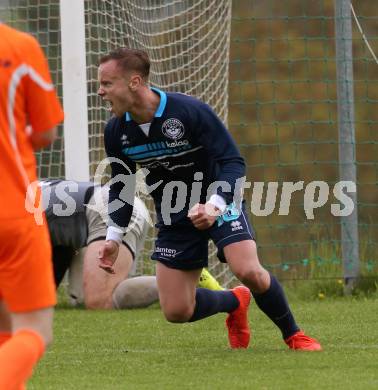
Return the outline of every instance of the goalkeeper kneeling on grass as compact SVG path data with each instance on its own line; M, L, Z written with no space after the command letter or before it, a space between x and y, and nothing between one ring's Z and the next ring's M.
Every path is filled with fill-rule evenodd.
M106 237L106 224L109 186L98 186L91 182L83 182L56 180L41 183L43 200L53 249L53 261L55 282L58 287L67 271L69 283L68 291L72 305L84 304L87 309L125 309L146 307L158 300L158 291L155 276L142 276L128 277L135 272L135 260L143 247L148 227L147 219L148 211L144 203L139 198L135 198L132 218L129 231L124 235L113 274L103 272L99 267L98 252ZM215 290L223 289L207 270L203 269L199 283L199 287Z

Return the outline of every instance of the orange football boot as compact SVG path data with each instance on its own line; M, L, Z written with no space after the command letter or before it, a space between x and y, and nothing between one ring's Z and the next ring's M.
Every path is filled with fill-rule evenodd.
M289 348L294 350L311 351L321 351L322 349L320 343L316 340L310 337L305 335L303 331L297 331L295 334L285 339L285 343L289 346Z
M249 344L250 338L250 330L248 322L248 310L251 298L251 294L249 289L244 286L238 286L231 290L231 291L237 298L239 302L239 307L229 314L226 320L226 325L228 329L228 333L229 343L231 348L235 349L240 348L247 348Z

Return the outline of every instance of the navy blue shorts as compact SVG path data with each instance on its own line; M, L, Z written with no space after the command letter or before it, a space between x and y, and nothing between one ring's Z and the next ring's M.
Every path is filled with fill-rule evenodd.
M221 262L226 262L223 251L223 248L229 244L246 240L255 240L255 234L246 214L245 207L243 202L242 210L238 210L232 205L228 206L226 212L218 218L212 227L206 230L198 230L193 225L185 226L167 226L160 229L155 244L155 250L151 257L154 260L159 261L168 267L177 269L190 270L207 267L208 263L208 242L210 238L216 246L218 251L217 256Z

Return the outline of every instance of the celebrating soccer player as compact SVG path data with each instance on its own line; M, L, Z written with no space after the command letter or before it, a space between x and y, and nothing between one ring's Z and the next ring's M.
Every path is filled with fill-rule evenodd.
M168 93L148 86L150 63L148 56L144 51L125 48L119 48L101 58L99 68L99 94L108 105L113 115L105 128L105 149L110 159L113 179L109 193L110 202L118 202L119 208L109 208L110 218L106 241L100 249L101 268L109 272L113 271L124 229L128 226L132 214L136 164L149 170L146 183L154 200L157 216L158 233L152 258L157 261L156 272L160 303L166 319L171 322L193 322L220 312L229 313L226 322L231 348L247 348L250 340L248 309L252 292L257 305L280 329L284 340L291 349L306 350L321 350L321 345L317 341L305 335L296 324L279 281L261 266L258 258L254 232L248 220L241 196L245 164L229 132L210 107L197 99L180 93ZM213 291L196 287L202 267L206 267L208 260L208 239L213 240L218 250L218 259L227 263L234 274L246 286L239 286L227 291Z

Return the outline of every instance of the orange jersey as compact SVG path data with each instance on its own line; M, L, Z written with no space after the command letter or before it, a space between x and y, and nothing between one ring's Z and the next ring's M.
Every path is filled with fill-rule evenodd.
M28 185L37 180L36 169L36 164L33 147L29 139L29 131L42 132L49 130L59 124L63 119L63 112L52 83L46 59L39 44L31 35L20 32L10 27L0 23L0 205L0 219L32 216L25 210L25 198Z

